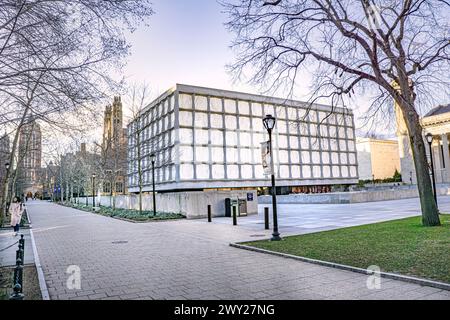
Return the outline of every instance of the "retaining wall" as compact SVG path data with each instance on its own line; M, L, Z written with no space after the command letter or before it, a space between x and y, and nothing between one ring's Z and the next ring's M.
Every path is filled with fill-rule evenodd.
M239 190L237 191L185 192L167 193L160 193L156 194L156 199L157 211L162 212L168 212L179 213L185 216L189 219L203 218L207 217L207 206L212 205L212 215L218 217L225 216L225 198L240 199L247 199L248 194L252 194L253 201L247 201L247 208L248 214L257 214L258 210L258 199L256 190ZM115 204L117 208L130 209L138 210L139 206L139 199L138 195L116 195ZM142 201L143 210L153 210L153 200L151 194L143 194ZM96 205L100 205L109 207L113 206L111 196L96 196ZM92 206L92 197L88 197L87 203ZM79 198L80 203L86 203L86 198Z

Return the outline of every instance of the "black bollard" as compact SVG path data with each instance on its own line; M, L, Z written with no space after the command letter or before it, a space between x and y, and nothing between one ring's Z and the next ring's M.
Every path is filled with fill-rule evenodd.
M233 208L233 225L236 226L237 224L237 207L235 206L231 207Z
M19 284L15 284L13 289L14 291L14 293L10 296L9 300L22 300L24 299L24 295L21 293L22 289L21 285Z
M212 218L211 205L208 205L207 209L208 211L208 221L209 223L212 222Z
M265 230L269 230L270 226L269 228L269 209L270 208L266 207L264 209L264 216L265 226Z

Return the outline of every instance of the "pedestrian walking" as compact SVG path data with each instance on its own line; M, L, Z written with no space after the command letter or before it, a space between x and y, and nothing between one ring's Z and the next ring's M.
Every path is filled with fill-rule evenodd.
M10 206L9 208L9 212L11 216L11 227L13 227L15 233L14 236L17 236L18 234L22 216L24 209L21 203L20 202L18 197L14 197L13 202Z

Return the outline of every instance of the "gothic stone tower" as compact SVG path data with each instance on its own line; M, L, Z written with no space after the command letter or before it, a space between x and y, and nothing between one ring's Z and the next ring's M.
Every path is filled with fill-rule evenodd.
M40 182L42 146L42 136L39 124L35 120L31 120L21 128L19 140L19 161L18 165L19 171L19 177L17 183L17 192L28 195L42 194L42 186Z
M107 105L105 109L104 118L104 124L102 148L102 155L104 159L105 172L107 173L120 171L119 176L115 178L116 184L114 189L117 193L121 193L125 192L126 159L127 142L126 135L126 129L123 128L123 114L121 96L114 97L113 105ZM108 194L113 190L110 181L115 179L106 179L103 184L103 192Z

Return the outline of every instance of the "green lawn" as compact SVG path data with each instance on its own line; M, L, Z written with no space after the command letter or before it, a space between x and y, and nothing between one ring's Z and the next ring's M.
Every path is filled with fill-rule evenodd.
M297 236L286 237L280 242L260 241L245 243L248 245L269 250L281 252L299 256L364 268L374 265L379 266L382 271L425 278L450 283L450 215L441 215L442 227L422 227L421 218L417 217L341 229Z

